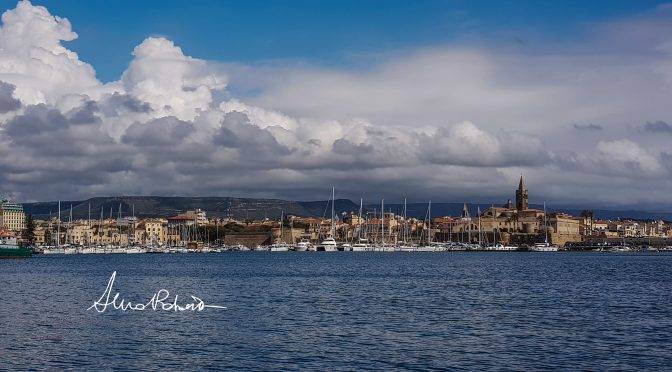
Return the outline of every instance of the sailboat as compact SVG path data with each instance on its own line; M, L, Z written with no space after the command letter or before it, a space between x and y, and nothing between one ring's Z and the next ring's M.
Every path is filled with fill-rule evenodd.
M428 252L432 252L436 250L436 247L432 245L432 240L431 213L431 199L428 204L428 207L426 215L427 220L426 220L428 228L427 229L427 244L418 247L416 251Z
M416 247L408 243L408 239L409 233L408 229L407 208L407 200L408 199L404 198L403 215L402 241L402 242L396 246L395 250L397 251L408 252L415 251Z
M334 238L335 236L335 212L334 208L335 194L335 188L332 187L331 204L331 228L330 235L319 244L317 248L318 251L333 252L337 251L337 243Z
M385 240L385 218L384 199L382 199L381 202L381 228L380 235L381 233L380 246L375 250L384 251L393 251L394 247L386 245Z
M359 224L357 234L357 242L352 245L352 251L360 252L363 251L369 251L373 249L369 245L367 239L362 237L362 230L365 226L362 219L363 207L363 200L364 199L360 198L360 204L358 218L358 222Z
M283 241L283 229L284 211L281 211L280 226L280 236L277 242L276 243L271 245L270 247L270 251L273 252L285 252L289 251L290 246Z
M545 252L549 252L558 251L558 246L551 246L548 241L548 232L547 221L546 204L544 201L544 225L545 239L543 243L536 243L534 246L530 247L530 251Z

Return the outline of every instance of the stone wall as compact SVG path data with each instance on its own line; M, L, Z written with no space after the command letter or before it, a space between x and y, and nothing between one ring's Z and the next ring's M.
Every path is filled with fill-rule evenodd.
M235 233L227 234L224 239L224 244L228 246L241 245L251 248L253 248L259 245L269 245L273 243L272 233L268 232L269 233Z

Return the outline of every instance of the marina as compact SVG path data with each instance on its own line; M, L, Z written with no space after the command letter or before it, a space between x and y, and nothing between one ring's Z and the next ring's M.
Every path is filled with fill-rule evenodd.
M595 221L588 214L579 219L554 214L549 218L545 201L542 209L531 208L528 203L528 192L521 174L516 194L515 206L509 201L502 207L492 206L483 212L477 205L476 217L472 217L466 202L459 217L444 216L436 218L432 216L432 201L428 201L423 219L409 218L406 198L400 213L386 212L385 199L380 200L379 210L365 211L362 197L357 210L339 215L336 210L336 190L332 187L321 218L300 218L285 215L282 209L278 220L265 219L257 222L239 222L229 216L225 222L218 219L209 220L205 212L199 209L188 211L166 219L154 218L139 220L135 217L135 207L131 206L131 215L123 217L121 203L117 209L117 219L105 219L102 206L99 221L92 220L90 204L87 220L73 221L71 205L66 222L62 220L60 201L57 216L45 224L52 244L37 244L33 251L39 254L96 254L219 253L232 251L287 252L548 252L576 251L611 252L662 252L672 250L672 242L660 237L626 237L626 224L615 221L616 237L602 227L602 221ZM231 232L231 228L252 230L252 225L257 231L250 233ZM651 226L658 229L665 228L664 222ZM666 234L672 233L671 229L661 231ZM111 206L109 216L114 214ZM220 224L224 230L220 234Z
M231 204L226 219L209 217L202 209L188 210L167 218L136 218L134 203L126 207L126 213L122 213L122 202L115 208L100 206L100 218L93 219L91 204L87 205L87 219L74 219L72 203L64 212L58 201L56 214L47 220L25 220L30 229L21 227L25 236L33 236L34 244L22 247L15 231L2 230L3 242L0 257L28 257L32 254L56 255L95 254L151 254L216 253L242 251L283 253L288 252L536 252L545 253L569 251L614 252L663 252L672 250L672 227L662 221L642 224L642 230L636 222L627 223L620 221L606 222L593 219L589 214L577 218L547 211L546 202L539 210L528 205L528 192L521 175L516 193L515 206L509 201L501 207L491 206L483 211L477 205L474 218L466 202L459 216L433 216L433 202L428 200L423 218L409 217L406 198L398 214L386 209L385 198L373 209L365 209L362 197L356 210L338 213L336 207L336 189L332 186L321 217L300 217L286 214L281 208L278 219L248 220L242 221L232 218ZM24 214L20 205L7 203L10 212L19 217Z
M383 246L358 243L351 245L347 244L339 244L331 240L326 240L317 245L306 242L300 242L293 245L281 243L265 246L258 246L250 248L243 246L203 246L197 249L180 246L167 246L163 247L149 246L138 246L120 247L114 246L100 247L44 246L35 248L32 253L49 255L60 254L68 255L73 254L154 254L161 253L165 254L184 253L196 254L250 251L255 252L404 252L572 252L672 252L672 246L657 248L645 247L633 247L617 245L606 245L586 247L561 248L547 245L527 246L518 247L498 244L490 246L480 246L476 244L450 243L433 243L429 245L387 245Z

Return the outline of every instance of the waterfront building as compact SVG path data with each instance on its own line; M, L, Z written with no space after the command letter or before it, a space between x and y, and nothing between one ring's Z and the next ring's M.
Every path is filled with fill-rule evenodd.
M578 242L583 241L580 232L580 221L579 219L564 213L553 213L549 215L548 222L549 237L550 243L561 246L568 242Z
M47 235L45 227L43 223L43 221L36 221L36 224L34 232L35 240L35 244L39 245L43 245L47 243Z
M154 219L142 219L136 226L134 233L134 241L139 244L162 245L167 242L167 224L165 219L156 218Z
M344 216L343 221L352 227L354 227L358 226L364 222L364 218L362 217L360 218L359 214L356 212L349 212Z
M499 242L506 244L511 242L521 244L532 244L543 241L548 233L549 243L562 245L566 242L577 242L582 240L581 229L581 220L565 214L548 215L552 218L546 219L544 210L529 207L529 192L525 185L524 179L521 175L516 193L515 208L510 200L501 207L494 206L487 209L481 214L481 228L488 243ZM473 242L474 232L478 225L476 219L463 217L452 226L453 239L462 238L466 232L471 232L468 240Z
M172 217L168 217L168 224L172 225L189 226L195 225L198 226L204 226L208 224L208 220L205 211L198 209L193 210L189 210L185 212Z
M272 228L273 242L279 242L283 243L292 244L299 242L304 233L304 229L287 227L287 226L283 227L281 232L280 226Z
M66 231L65 242L70 244L81 245L87 244L91 242L93 234L92 229L89 225L88 221L81 220L79 221L75 221L66 227Z
M17 203L13 203L8 200L4 198L0 200L0 226L12 231L18 232L22 231L25 227L25 216L22 205Z
M138 221L137 217L131 216L126 216L117 219L117 225L120 227L127 227L134 228Z

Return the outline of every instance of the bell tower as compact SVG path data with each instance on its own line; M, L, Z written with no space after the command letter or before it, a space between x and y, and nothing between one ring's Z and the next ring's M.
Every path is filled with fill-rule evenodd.
M516 192L516 208L518 211L522 211L528 209L528 190L526 189L524 183L523 176L521 173L518 190Z

